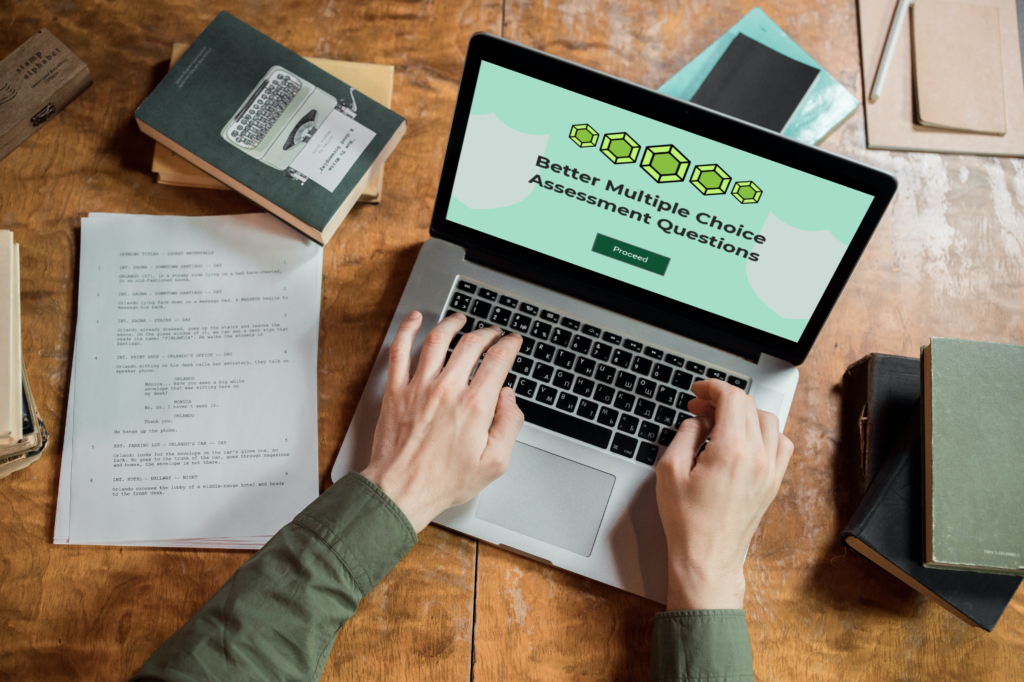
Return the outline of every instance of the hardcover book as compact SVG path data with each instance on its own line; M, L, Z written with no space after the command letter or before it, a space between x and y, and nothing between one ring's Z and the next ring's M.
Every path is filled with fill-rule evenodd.
M932 567L1024 575L1024 353L1024 346L932 337L930 345L922 349L922 366L925 564Z
M322 244L327 242L405 133L405 119L227 13L222 11L195 41L136 112L136 119L142 131L212 176L241 193Z
M963 571L951 571L925 567L922 561L921 427L918 412L916 408L890 447L884 465L869 487L864 499L841 535L845 544L969 624L992 631L1020 584L1022 578ZM874 403L882 402L884 398L877 394Z

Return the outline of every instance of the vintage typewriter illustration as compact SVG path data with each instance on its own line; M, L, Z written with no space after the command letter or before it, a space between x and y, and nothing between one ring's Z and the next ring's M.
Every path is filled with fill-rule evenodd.
M350 90L351 104L339 102L336 98L280 66L273 66L221 131L222 138L249 155L303 183L308 178L289 167L332 110L337 110L354 119L356 115L354 89Z

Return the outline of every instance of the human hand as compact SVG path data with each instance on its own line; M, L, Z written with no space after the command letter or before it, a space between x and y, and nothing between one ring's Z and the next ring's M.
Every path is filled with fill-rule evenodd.
M696 417L685 421L657 465L656 496L667 539L669 562L668 610L713 609L742 609L745 587L743 564L747 549L760 520L779 490L793 451L793 443L780 432L776 415L756 409L753 399L739 389L719 380L704 380L693 385L696 396L688 405ZM710 441L698 458L697 453L710 433Z
M415 310L401 323L390 349L388 378L381 413L376 428L370 463L362 474L384 491L405 514L417 533L443 510L470 500L506 470L514 443L524 420L512 390L502 386L523 340L518 334L502 336L499 327L479 329L462 336L446 365L444 360L451 341L465 323L467 317L457 313L446 318L427 334L414 375L410 377L410 352L423 317ZM470 382L470 374L484 350L487 354Z

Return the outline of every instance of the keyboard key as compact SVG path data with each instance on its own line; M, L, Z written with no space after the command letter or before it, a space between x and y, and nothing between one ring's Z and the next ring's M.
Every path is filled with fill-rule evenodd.
M629 350L638 353L643 350L643 345L636 341L626 339L623 343L624 347Z
M520 310L530 315L535 316L539 313L539 309L537 306L524 302L519 305Z
M683 390L689 390L694 376L681 370L676 370L672 380L672 385Z
M685 367L686 369L694 373L699 375L703 375L705 370L705 366L701 364L691 361L687 361Z
M654 423L647 421L643 421L640 426L637 435L642 439L653 442L656 440L659 432L659 427Z
M648 347L644 349L644 354L649 357L653 358L657 360L661 360L664 356L664 352L658 349L652 347Z
M651 375L656 380L667 383L671 380L672 372L672 367L660 363L655 365Z
M636 376L627 372L619 370L615 383L615 387L628 391L632 391L636 383Z
M520 379L519 384L515 391L516 394L529 398L533 397L537 387L537 382L524 378Z
M662 428L660 436L658 440L659 444L666 446L670 445L676 433L677 432L673 430L668 428Z
M630 353L618 349L615 350L611 360L613 364L622 368L627 369L629 368L633 357Z
M561 370L557 370L551 383L560 388L567 390L572 386L574 375L568 372Z
M552 343L565 347L569 346L571 341L572 335L568 330L561 328L556 328L551 337Z
M524 401L519 404L527 421L536 425L603 449L608 447L613 432L609 429L594 423L586 421L574 416L562 413L534 402Z
M678 397L676 404L677 409L682 409L689 410L689 401L695 398L695 396L685 392L681 392Z
M521 354L520 354L515 357L512 367L512 371L521 374L528 375L533 367L533 360L530 359Z
M602 364L598 366L595 377L598 381L610 384L614 380L615 374L615 369L608 365Z
M548 311L544 311L540 314L542 318L552 323L557 323L559 320L559 315L555 313Z
M518 332L525 333L529 331L531 319L527 316L522 314L515 314L511 321L510 325L512 329Z
M640 395L649 398L654 398L658 386L654 381L647 379L641 378L637 381L636 388L636 392Z
M556 405L558 408L572 413L575 409L578 401L578 398L563 391L559 396Z
M725 372L716 369L708 368L705 373L708 378L717 379L724 381L726 380L727 376Z
M594 381L581 377L577 377L572 391L578 395L585 397L589 397L592 395L595 385Z
M623 434L615 434L610 450L614 453L628 458L632 458L636 448L638 441Z
M574 351L579 353L586 354L590 351L592 340L580 335L576 335L572 342L570 348Z
M456 293L453 297L451 305L458 310L464 312L468 311L472 298L464 293Z
M561 324L566 327L575 331L580 330L580 322L573 319L562 317Z
M685 412L680 411L677 416L674 426L677 430L681 426L682 422L694 416L690 414Z
M486 319L490 312L491 304L481 299L476 299L473 304L470 312L475 316Z
M488 289L481 288L479 292L480 297L493 302L497 299L497 293Z
M651 419L654 415L655 407L655 403L641 398L637 400L637 404L633 412L640 417L647 419Z
M585 324L582 327L582 332L585 334L596 338L600 338L601 334L601 330L591 325Z
M603 332L602 338L609 343L616 345L620 344L622 340L621 336L614 334L610 332Z
M535 342L533 338L527 337L523 337L522 344L520 349L520 353L527 354L531 354L533 350Z
M445 365L447 364L447 363L450 359L451 355L451 351L450 350L446 352Z
M480 320L475 323L473 329L483 329L493 325L491 325L485 320Z
M640 442L636 455L636 460L641 463L650 465L654 464L657 457L658 447L651 443L646 443Z
M551 325L538 320L534 322L531 334L543 340L548 340L551 330Z
M639 419L628 414L623 414L620 418L618 425L618 429L629 433L630 434L635 434L639 424Z
M673 425L676 414L675 410L665 406L658 406L654 420L661 424L669 426Z
M451 341L449 346L449 350L454 350L458 342L464 335L463 333L458 333Z
M574 371L589 377L593 375L596 364L594 360L580 356L577 360L575 366Z
M490 318L491 322L503 327L509 324L511 313L510 309L499 307L495 307L493 313Z
M737 387L745 390L747 386L747 381L738 377L733 376L729 376L726 381L730 384Z
M532 377L540 381L546 383L550 381L554 369L552 366L539 362L537 362L534 368Z
M598 384L595 390L594 396L597 401L607 404L611 404L614 397L615 390L609 386L602 384Z
M668 405L672 405L674 402L678 392L674 389L664 385L659 385L655 399L658 402Z
M549 363L553 358L556 349L550 345L542 342L537 344L537 347L533 354L535 358Z
M681 368L685 366L685 361L682 357L675 355L671 354L667 354L665 358L666 362Z
M557 389L543 384L539 389L537 399L542 402L548 405L554 405L558 393Z
M632 364L632 371L636 372L645 376L648 375L652 366L652 361L646 358L640 356L636 356Z
M597 421L602 424L611 427L615 427L618 417L618 411L606 407L602 407L598 416Z
M627 412L631 411L635 401L635 396L629 393L619 391L616 396L614 406L619 409Z
M576 414L588 420L593 419L596 414L598 408L597 404L589 400L581 399L579 407Z
M516 308L518 305L518 300L517 300L506 295L502 295L499 299L499 303L504 306L507 306L511 308Z
M594 344L591 356L603 362L607 362L611 355L612 347L600 342Z
M457 284L457 288L463 291L465 291L471 294L476 292L477 286L469 282L461 280Z
M554 360L554 364L565 369L572 369L576 358L574 354L568 351L563 350L559 350Z

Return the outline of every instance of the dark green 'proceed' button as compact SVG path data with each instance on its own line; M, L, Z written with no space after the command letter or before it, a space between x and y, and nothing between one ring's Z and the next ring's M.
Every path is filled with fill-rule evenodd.
M663 276L669 264L669 258L644 249L606 236L601 234L597 234L592 251Z

